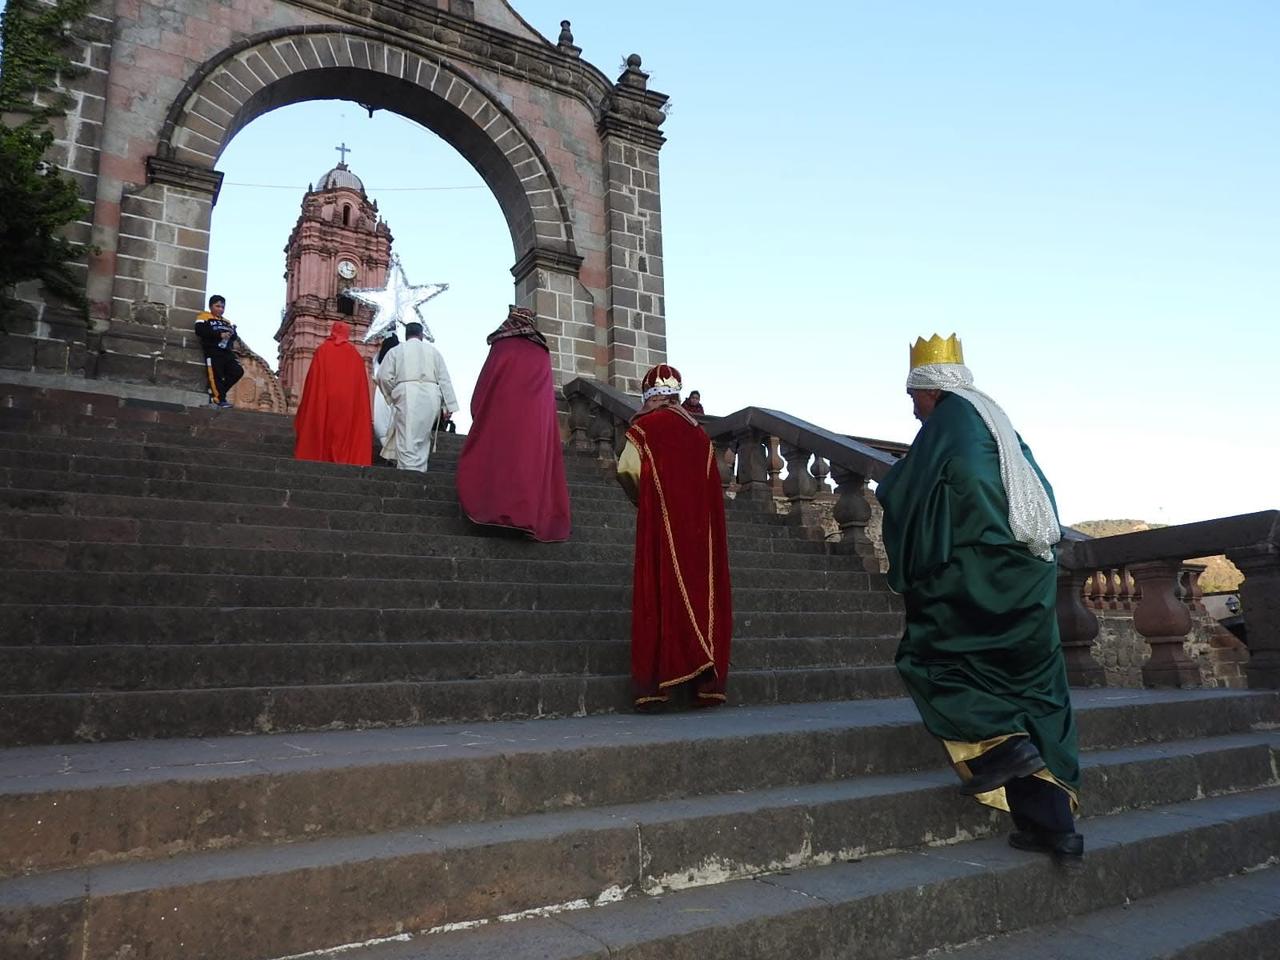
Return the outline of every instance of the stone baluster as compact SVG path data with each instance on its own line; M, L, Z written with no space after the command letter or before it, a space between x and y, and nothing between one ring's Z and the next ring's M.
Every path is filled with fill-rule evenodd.
M825 493L829 492L826 479L830 472L830 467L826 460L820 456L814 455L811 473L815 480L818 493Z
M1115 570L1109 569L1104 572L1104 590L1102 598L1102 609L1107 610L1116 610L1119 606L1119 579Z
M1118 570L1118 598L1120 610L1131 612L1135 609L1138 602L1140 593L1135 580L1130 570L1125 566Z
M781 484L782 492L788 499L790 506L790 514L798 523L817 530L821 530L821 519L814 507L814 499L822 486L809 470L810 451L783 442L780 446L781 455L786 461L787 475ZM815 458L820 462L822 458Z
M1098 619L1084 601L1087 592L1096 581L1098 573L1070 570L1059 566L1057 585L1057 616L1063 652L1070 684L1074 686L1089 687L1105 686L1105 671L1092 655L1092 643L1099 631Z
M1200 672L1185 650L1184 641L1191 628L1191 619L1188 609L1175 594L1180 566L1180 561L1158 560L1134 564L1129 568L1141 592L1141 599L1133 615L1134 628L1145 638L1151 649L1151 657L1142 668L1143 683L1149 687L1179 687L1194 686L1200 684Z
M568 399L569 407L569 415L568 422L570 434L569 447L572 451L587 453L595 451L595 444L588 437L588 429L592 420L592 403L587 397L575 395Z
M736 456L733 439L729 437L721 437L713 441L716 452L717 464L723 489L728 490L734 478Z
M1180 585L1181 599L1193 613L1206 613L1203 601L1203 589L1200 585L1200 580L1205 571L1204 567L1190 565L1184 566L1180 574Z
M868 478L861 473L833 464L832 477L836 484L836 502L833 509L833 517L841 530L840 551L854 554L860 558L863 569L869 572L879 572L879 562L875 554L874 546L866 532L866 526L871 517L871 507L866 498Z
M1246 670L1250 688L1280 689L1280 544L1263 543L1226 552L1227 558L1246 576L1240 591L1250 657Z
M597 458L603 461L616 459L618 451L615 447L615 427L613 418L604 408L597 407L594 415L587 429L587 437L594 447Z
M768 473L770 488L775 495L783 492L781 476L785 464L784 459L780 452L780 439L774 436L769 436L766 441L768 452Z
M734 434L737 452L737 500L745 502L753 502L772 510L774 503L774 495L769 476L769 464L765 438L753 429Z

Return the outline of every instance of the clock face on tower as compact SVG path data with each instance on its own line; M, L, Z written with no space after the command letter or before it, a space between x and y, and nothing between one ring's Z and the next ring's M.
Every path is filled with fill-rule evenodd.
M351 280L355 278L357 274L357 268L355 263L350 260L343 259L339 262L337 268L337 272L340 277L347 280Z

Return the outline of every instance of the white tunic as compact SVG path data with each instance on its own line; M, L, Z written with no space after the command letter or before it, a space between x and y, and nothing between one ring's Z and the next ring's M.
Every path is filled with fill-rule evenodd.
M442 407L451 413L457 412L459 408L444 359L432 344L417 338L407 340L387 353L376 374L378 387L392 409L391 437L382 452L383 458L396 461L398 468L427 472L433 432Z

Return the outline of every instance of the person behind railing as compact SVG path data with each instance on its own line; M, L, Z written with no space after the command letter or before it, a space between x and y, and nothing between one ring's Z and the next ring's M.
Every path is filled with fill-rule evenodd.
M1052 548L1061 535L1051 488L1000 406L974 386L956 336L916 340L906 387L922 425L906 456L892 467L876 491L884 512L883 537L889 561L888 584L904 598L906 627L897 655L897 667L930 732L940 739L963 782L960 792L1011 813L1015 828L1009 839L1015 848L1050 853L1061 865L1076 866L1083 856L1083 839L1074 826L1079 776L1077 738L1055 611L1057 569Z
M723 493L714 446L706 433L680 404L681 377L677 369L662 363L648 371L642 381L643 405L632 420L617 467L618 480L637 507L631 642L633 701L637 711L659 709L677 689L687 690L695 706L713 706L725 701L732 625L732 612Z
M681 404L683 408L696 417L701 417L705 416L705 412L700 400L700 392L695 390L689 392L686 399Z
M548 542L568 540L571 529L570 505L548 343L537 327L533 310L512 306L504 323L486 338L491 348L471 398L472 425L458 460L456 487L462 509L471 522L522 530L535 540Z

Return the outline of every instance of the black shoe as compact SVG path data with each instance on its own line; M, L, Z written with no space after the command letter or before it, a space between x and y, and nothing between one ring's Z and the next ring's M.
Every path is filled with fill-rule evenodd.
M1048 833L1037 831L1013 831L1008 837L1010 846L1020 850L1050 854L1059 865L1069 869L1080 869L1083 865L1084 842L1082 835L1074 832L1066 833Z
M1019 736L1005 741L984 755L967 762L972 777L960 786L959 791L962 795L972 796L994 790L1017 778L1029 776L1044 768L1045 764L1038 751L1027 736Z

